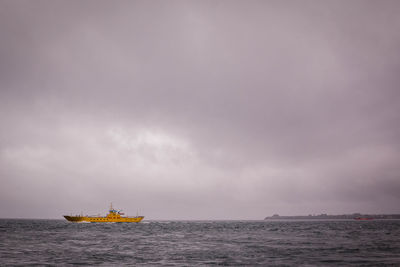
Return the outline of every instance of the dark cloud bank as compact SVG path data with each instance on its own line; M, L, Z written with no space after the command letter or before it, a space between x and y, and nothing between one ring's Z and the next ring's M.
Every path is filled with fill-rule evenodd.
M0 217L60 218L63 213L79 212L96 213L104 211L111 201L132 215L138 211L150 219L260 219L274 213L290 215L316 213L399 213L400 193L400 115L400 3L395 1L0 1Z

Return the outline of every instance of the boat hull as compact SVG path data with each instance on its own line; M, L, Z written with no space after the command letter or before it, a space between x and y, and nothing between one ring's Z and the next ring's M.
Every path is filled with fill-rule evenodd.
M354 218L354 220L373 220L373 218L367 217L356 217L358 218Z
M124 222L137 223L143 220L144 216L128 217L111 218L107 217L98 217L78 216L70 216L64 215L65 219L71 222L93 222L97 223L116 222Z

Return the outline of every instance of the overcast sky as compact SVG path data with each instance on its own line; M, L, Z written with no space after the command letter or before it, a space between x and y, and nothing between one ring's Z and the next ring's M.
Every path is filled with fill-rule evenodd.
M400 213L400 1L128 1L2 1L0 8L0 217L60 218L67 213L105 214L110 202L130 215L140 214L149 219L261 219L276 213L281 215L361 213Z

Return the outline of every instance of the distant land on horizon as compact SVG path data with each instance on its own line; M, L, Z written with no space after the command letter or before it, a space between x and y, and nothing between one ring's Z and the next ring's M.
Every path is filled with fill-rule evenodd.
M273 214L275 215L269 217L265 217L264 220L276 219L280 220L301 219L308 219L306 220L313 219L355 219L359 218L370 219L400 219L400 214L367 214L353 213L353 214L331 215L325 214L315 215L311 215L287 216L281 216L277 214Z

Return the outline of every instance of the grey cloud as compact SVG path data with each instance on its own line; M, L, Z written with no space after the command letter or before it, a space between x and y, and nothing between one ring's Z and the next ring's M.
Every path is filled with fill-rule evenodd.
M0 174L2 181L2 217L12 210L19 217L59 194L59 201L49 204L49 212L39 216L56 217L59 209L70 210L82 206L98 210L108 201L99 196L110 191L119 193L109 196L126 205L132 202L144 208L150 218L258 218L271 213L324 212L398 212L399 114L399 70L400 20L397 16L400 6L396 1L355 1L351 2L285 1L175 1L164 3L149 1L86 2L2 1L0 31L2 41L0 45L0 128ZM126 139L117 141L108 133L118 128ZM173 145L174 141L186 143L185 148Z

